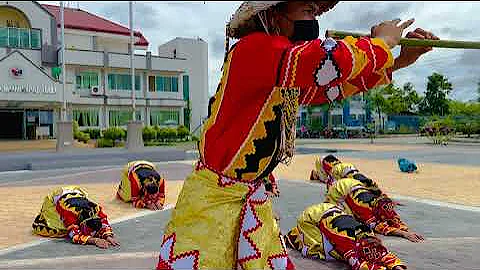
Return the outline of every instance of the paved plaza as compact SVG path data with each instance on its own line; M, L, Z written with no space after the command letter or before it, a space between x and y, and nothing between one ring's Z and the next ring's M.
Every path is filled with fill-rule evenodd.
M61 169L50 171L26 172L0 174L0 193L10 203L0 219L0 224L4 230L0 237L4 249L0 251L0 269L153 269L157 259L163 229L172 211L155 212L134 209L113 200L113 193L123 163L117 166L91 168ZM300 173L295 174L293 168L288 170L280 168L276 173L280 179L281 198L274 199L274 207L281 215L281 230L286 233L295 223L297 215L307 206L323 201L324 186L307 182L301 176L311 167L315 155L324 155L327 149L335 149L341 158L354 161L360 167L364 166L370 176L380 178L388 172L378 171L377 176L369 169L376 164L384 167L393 166L388 170L394 170L394 156L400 155L417 160L424 171L416 176L417 185L412 185L410 193L391 192L404 206L399 206L399 213L412 229L424 235L427 240L423 243L413 243L394 237L384 237L387 246L409 265L409 269L480 269L480 257L472 256L480 251L480 210L474 202L462 201L462 205L454 204L447 200L434 200L428 193L416 192L415 189L427 189L429 185L442 185L442 183L425 183L433 172L429 168L445 170L471 171L466 175L458 174L456 181L443 180L452 184L468 176L472 182L480 182L480 175L476 161L459 162L459 158L480 160L480 151L475 147L449 146L443 149L413 145L410 150L401 150L402 146L369 147L375 151L368 151L355 144L332 147L336 143L325 147L312 144L298 144L299 152L296 161L292 164ZM50 188L63 184L83 184L99 202L104 203L108 214L114 222L113 227L121 243L119 248L104 250L91 246L73 245L62 239L48 240L31 235L30 228L34 213L39 210L42 198ZM185 176L192 170L192 161L158 162L159 170L167 176L167 202L173 206ZM340 263L316 261L304 259L295 251L289 251L298 269L347 269L346 265ZM408 181L408 174L405 179L389 180L381 183L396 188L395 181ZM453 153L457 153L450 163L445 157ZM452 194L459 197L463 194Z

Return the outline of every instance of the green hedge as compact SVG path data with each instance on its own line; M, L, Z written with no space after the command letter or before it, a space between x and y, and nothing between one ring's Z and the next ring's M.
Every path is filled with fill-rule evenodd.
M98 139L96 143L96 147L101 148L114 147L114 141L110 139L109 139L102 138Z
M90 139L90 135L87 133L82 132L78 131L78 132L74 134L74 139L76 139L81 142L88 143L88 142Z
M98 139L102 137L101 130L99 129L93 128L89 128L85 130L82 132L89 134L91 139Z

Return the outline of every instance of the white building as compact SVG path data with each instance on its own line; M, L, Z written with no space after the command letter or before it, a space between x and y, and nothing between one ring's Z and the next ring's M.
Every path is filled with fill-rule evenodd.
M58 6L42 5L34 1L0 1L0 117L5 123L0 133L0 138L32 138L39 135L55 136L55 123L60 117L63 98L61 79L59 72L60 11ZM111 126L126 126L132 115L129 47L130 33L128 28L85 11L71 8L64 8L65 30L66 97L68 117L78 122L81 128L97 128L104 129ZM201 124L202 119L207 116L208 98L208 44L200 39L177 38L159 46L159 55L153 55L147 49L149 43L140 32L135 32L135 51L144 51L144 55L136 54L134 58L137 118L143 121L145 125L184 125L194 129Z

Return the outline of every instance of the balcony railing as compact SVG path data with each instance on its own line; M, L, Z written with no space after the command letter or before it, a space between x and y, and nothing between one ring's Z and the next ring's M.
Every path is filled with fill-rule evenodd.
M29 49L41 49L42 40L41 39L41 30L39 29L22 28L8 27L0 27L0 47L20 48Z

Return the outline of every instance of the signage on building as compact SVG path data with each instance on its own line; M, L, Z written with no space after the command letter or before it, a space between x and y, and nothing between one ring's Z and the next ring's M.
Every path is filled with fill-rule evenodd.
M56 94L56 87L53 85L31 85L27 84L23 85L8 85L4 84L6 85L0 85L0 93L21 93L42 94Z

